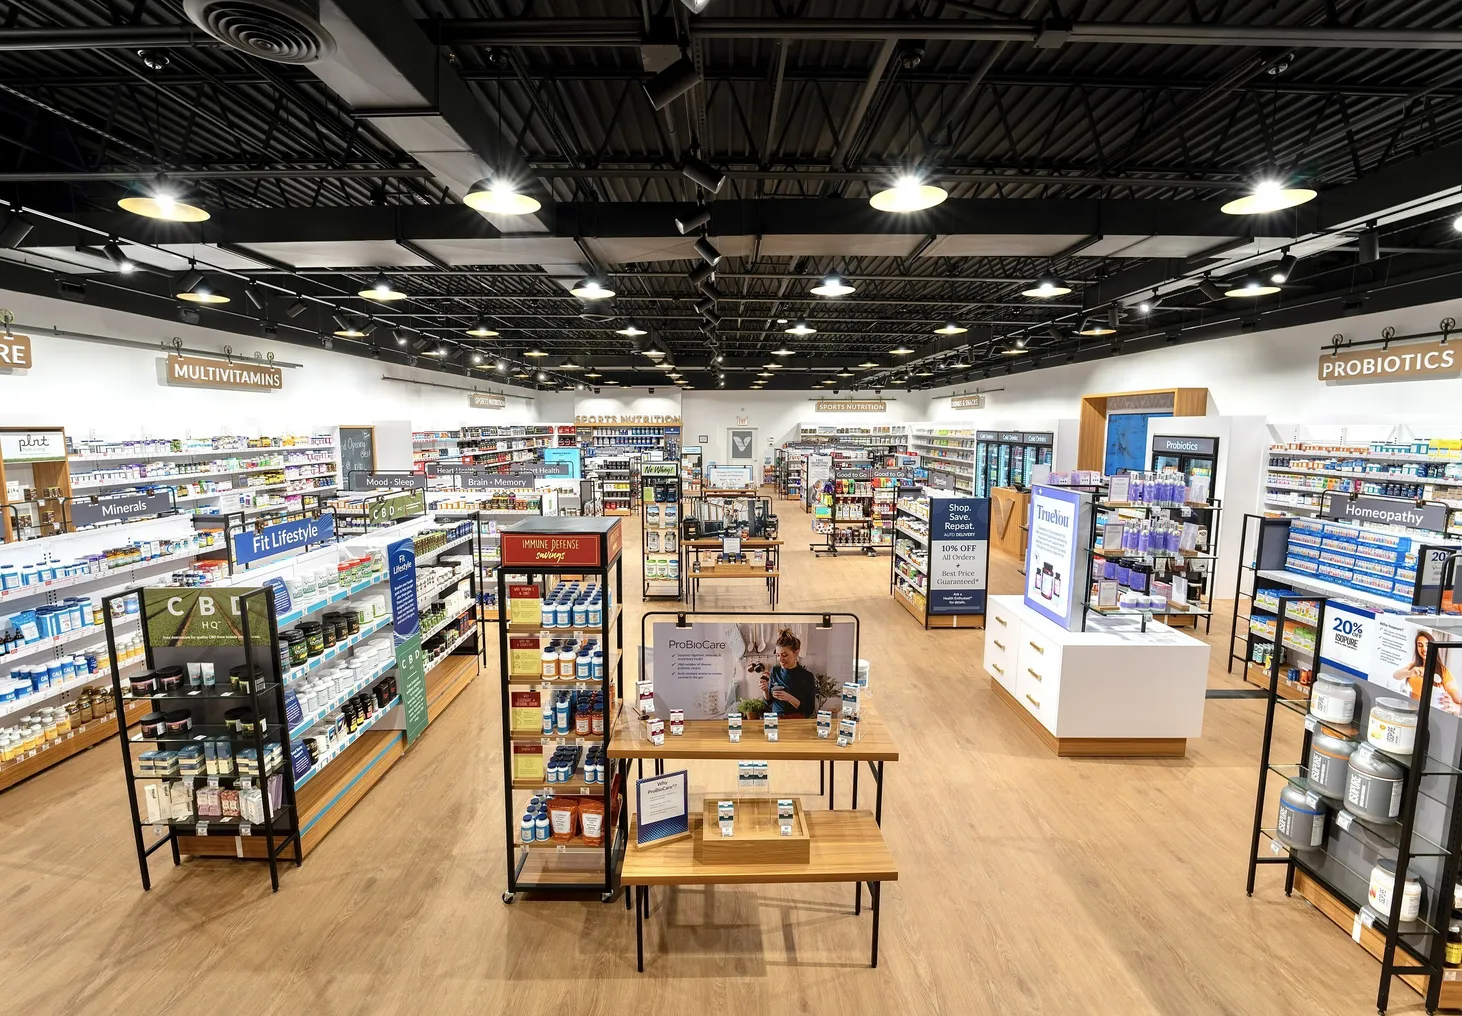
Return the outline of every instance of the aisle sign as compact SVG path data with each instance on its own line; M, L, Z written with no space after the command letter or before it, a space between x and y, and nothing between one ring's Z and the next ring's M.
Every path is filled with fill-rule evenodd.
M474 392L469 395L469 408L492 409L505 409L505 396L500 393L490 393Z
M350 490L357 491L416 488L425 489L428 485L428 477L424 474L400 472L375 472L353 471L348 476Z
M387 562L397 674L397 686L403 710L406 740L409 744L424 731L429 721L425 682L424 656L419 624L414 543L409 537L387 546Z
M97 524L108 521L123 521L150 516L160 515L174 509L173 498L168 492L150 494L142 493L105 498L94 502L77 500L72 502L70 507L71 521L78 528Z
M315 518L306 518L266 525L257 529L251 528L232 534L234 565L243 565L293 550L301 550L310 544L332 541L335 530L333 513L326 512Z
M988 498L964 498L934 497L930 499L929 542L928 610L932 614L983 614L986 606L990 517L990 502Z
M222 361L178 354L169 354L165 361L165 384L169 386L216 389L234 391L270 392L282 389L282 369L276 366L248 361Z
M985 409L985 397L982 393L963 396L955 396L951 398L950 408L954 410Z
M1462 375L1462 357L1455 346L1448 345L1445 337L1439 340L1389 345L1379 350L1373 348L1321 352L1317 366L1318 378L1329 386L1394 381L1408 381L1456 378Z
M410 516L425 513L425 492L421 489L380 498L365 505L368 525L380 525Z
M0 335L0 368L11 369L30 369L33 365L31 341L28 336L11 334L8 331Z
M827 399L823 398L815 400L814 412L886 412L886 401L881 399Z
M1027 606L1068 630L1075 630L1086 591L1085 562L1078 560L1086 542L1082 536L1090 532L1091 510L1089 497L1079 492L1052 487L1036 486L1031 489L1030 525L1026 559L1026 583L1024 601Z

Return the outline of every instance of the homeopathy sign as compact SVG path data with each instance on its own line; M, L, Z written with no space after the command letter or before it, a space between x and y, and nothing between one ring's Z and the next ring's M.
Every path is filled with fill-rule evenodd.
M1462 357L1456 344L1449 344L1443 339L1360 349L1323 352L1318 361L1318 379L1328 385L1347 385L1384 382L1462 378Z

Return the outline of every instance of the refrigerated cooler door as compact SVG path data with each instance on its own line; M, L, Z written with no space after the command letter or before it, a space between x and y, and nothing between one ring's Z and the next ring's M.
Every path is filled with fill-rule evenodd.
M1171 469L1175 470L1180 469L1183 460L1181 456L1170 454L1154 454L1152 462L1152 470L1157 471Z

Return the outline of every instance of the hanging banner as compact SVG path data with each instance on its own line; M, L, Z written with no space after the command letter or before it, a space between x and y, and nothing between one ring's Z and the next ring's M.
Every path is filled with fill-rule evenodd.
M1341 351L1336 355L1323 351L1318 360L1318 379L1330 386L1396 381L1408 381L1457 378L1462 375L1462 360L1455 345L1445 344L1442 339L1422 342L1393 344L1386 348L1371 347L1361 350Z
M949 498L935 497L930 499L928 608L930 614L984 614L988 579L988 547L990 524L990 501L986 498Z
M165 380L167 386L201 388L234 391L270 392L282 389L282 369L271 365L244 361L234 363L172 353L165 360Z
M424 659L419 623L414 545L410 538L391 543L387 548L387 561L396 662L397 686L403 710L406 738L408 744L423 732L429 721L426 693Z
M950 406L951 410L968 410L985 408L986 402L985 396L981 394L973 394L975 395L957 396L951 397Z
M842 400L816 399L815 404L815 412L833 413L838 412L886 412L886 400Z
M0 335L0 369L30 369L33 365L31 341L28 336L6 333Z
M267 525L257 530L251 528L232 534L234 561L235 565L244 565L292 550L301 550L310 544L332 541L334 537L334 515L327 512L316 518L307 518Z
M520 473L452 473L461 488L468 490L496 490L500 489L513 490L519 489L532 490L535 485L533 476Z
M85 527L108 521L121 521L157 515L173 510L173 498L167 493L125 495L107 498L95 502L85 501L72 501L70 508L71 521L75 527Z
M474 392L469 395L469 408L486 409L505 409L505 396L497 393L480 393Z
M1441 503L1418 503L1406 499L1369 495L1351 495L1347 493L1325 492L1322 496L1324 517L1346 522L1369 522L1426 529L1445 534L1448 527L1449 506Z
M425 512L425 494L423 490L415 490L381 498L366 505L366 514L368 525L380 525Z
M241 646L244 640L241 599L245 594L256 592L256 588L207 588L143 588L141 605L149 643L152 648ZM271 636L266 599L262 596L249 599L249 635L254 644L269 644Z

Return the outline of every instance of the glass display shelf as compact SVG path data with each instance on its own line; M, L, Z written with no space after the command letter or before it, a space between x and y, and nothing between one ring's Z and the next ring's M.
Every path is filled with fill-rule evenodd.
M175 773L167 775L133 773L133 780L137 782L150 782L154 781L167 782L185 781L204 786L245 781L259 781L260 777L253 775L234 772L230 774L214 774L185 776ZM268 776L273 776L283 772L283 764L269 768Z
M195 725L187 731L155 737L147 737L140 734L129 735L128 741L132 743L181 744L200 744L208 740L225 741L245 747L255 747L255 738L253 734L238 733L223 725ZM272 736L279 732L277 728L270 730L263 741L265 746L279 743L278 738Z
M1399 849L1401 841L1401 822L1380 823L1357 815L1344 807L1345 802L1314 790L1309 785L1306 766L1299 764L1271 764L1267 768L1298 789L1312 795L1328 808L1327 821L1337 824L1344 830L1374 849L1382 848ZM1411 852L1412 857L1445 857L1450 852L1442 845L1413 828L1413 839L1421 845L1412 847Z
M205 689L186 689L148 694L124 694L121 699L125 702L161 700L172 701L203 701L252 702L254 697L250 693L233 690L218 691ZM261 699L279 686L273 682L265 682L259 686L257 693Z
M166 826L176 830L188 830L193 835L212 835L215 829L223 836L252 835L264 835L266 831L264 822L250 822L239 816L204 818L192 816L185 819L172 819L159 822L142 821L138 823L144 829L151 828L160 833ZM274 836L287 836L293 833L292 823L282 826L279 819L291 811L289 804L282 804L277 808L271 809L271 817L274 826L273 831ZM200 833L196 828L201 821L206 827L206 832Z

